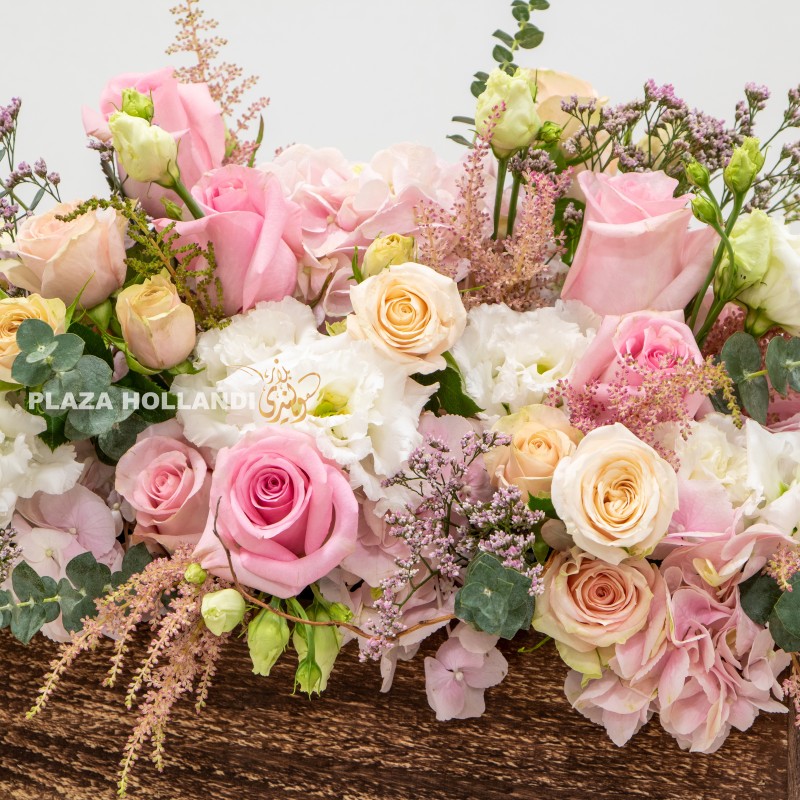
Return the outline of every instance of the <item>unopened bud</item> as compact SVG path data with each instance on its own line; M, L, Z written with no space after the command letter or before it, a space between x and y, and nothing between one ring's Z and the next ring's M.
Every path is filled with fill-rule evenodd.
M145 95L132 88L127 88L122 91L122 104L121 111L132 116L142 118L148 122L152 121L154 114L154 105L152 99L149 95Z
M204 583L208 575L207 571L198 563L194 562L187 567L184 573L184 580L189 583L196 585L200 585Z

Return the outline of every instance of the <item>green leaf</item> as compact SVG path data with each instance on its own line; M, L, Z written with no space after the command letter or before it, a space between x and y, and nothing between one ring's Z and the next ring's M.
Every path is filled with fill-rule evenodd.
M148 423L140 416L134 413L127 419L119 423L115 423L109 430L99 435L97 443L101 450L110 458L117 461L135 444L138 434L148 427Z
M459 116L455 116L450 119L454 122L456 122L471 125L475 125L475 120L473 117Z
M455 615L479 630L508 639L512 638L518 631L528 629L531 624L534 603L529 591L532 581L514 569L505 568L495 556L482 552L469 564L464 585L455 598Z
M772 637L778 647L788 653L795 652L800 652L800 636L788 630L780 616L774 610L769 619L769 629Z
M766 424L769 401L769 389L766 377L760 375L759 377L747 380L737 384L737 388L743 407L753 419L764 425Z
M761 352L757 342L753 336L742 331L738 331L728 338L723 347L720 354L726 369L732 380L737 384L745 380L749 374L760 371L761 367Z
M784 396L787 391L787 383L794 391L800 391L800 339L794 337L788 340L779 336L772 339L769 344L766 355L766 366L770 381L777 392Z
M513 46L514 41L514 37L508 34L503 31L498 29L492 35L498 39L502 42L508 47Z
M32 211L36 208L42 199L46 191L46 187L42 185L39 189L36 194L32 200L29 204L29 210Z
M5 590L0 590L0 629L7 627L11 623L12 612L14 601L11 593Z
M522 4L516 5L512 8L512 14L515 19L519 22L527 22L530 17L530 12L526 4Z
M41 320L35 319L27 319L22 322L17 330L16 337L17 344L21 352L27 354L45 348L53 342L55 336L51 327L46 323Z
M25 602L32 598L34 601L39 602L46 596L44 583L42 579L29 564L23 561L16 566L12 573L12 587L15 595L20 602Z
M76 590L65 577L58 585L58 593L60 597L60 603L62 614L62 623L67 631L78 631L82 629L82 620L86 617L93 617L97 614L93 598L86 593Z
M124 582L128 580L134 575L139 573L154 560L144 543L139 544L128 549L123 559L120 571Z
M747 580L739 584L741 606L745 613L755 622L761 625L767 624L774 607L784 592L773 578L762 573L758 573ZM800 584L800 573L796 577Z
M52 451L68 441L64 431L66 417L60 417L44 416L48 428L38 436Z
M46 396L47 404L44 408L44 414L54 417L62 416L71 407L66 402L67 396L71 396L71 402L78 404L81 399L80 394L84 385L81 373L77 370L71 370L56 375L44 384L43 391Z
M99 357L91 355L85 355L80 358L76 365L76 369L80 372L84 382L83 390L98 393L103 391L110 385L112 377L112 370L111 366Z
M470 89L472 95L477 98L484 92L486 88L486 83L483 81L477 80L472 83Z
M413 375L414 380L423 385L429 386L438 382L439 386L428 402L426 408L435 413L441 410L464 417L474 416L483 410L466 394L464 390L462 377L458 369L448 364L446 369L426 375Z
M507 64L513 61L513 54L506 48L501 45L496 45L492 52L492 58L500 64Z
M555 519L559 519L558 515L551 500L550 496L546 495L538 495L534 496L529 494L528 505L531 510L536 511L542 511L548 518Z
M471 148L473 143L466 139L463 135L458 134L455 134L445 137L461 145Z
M71 369L76 365L83 353L84 347L84 341L78 336L71 333L65 333L56 337L55 341L56 347L52 354L52 360L51 365L53 369L58 372L63 372Z
M28 362L25 354L21 352L15 359L12 366L12 378L19 384L26 386L39 386L49 379L52 374L52 371L49 365L43 362L33 363Z
M50 600L50 602L43 603L46 615L46 623L52 622L57 619L61 612L59 602ZM45 586L45 598L52 598L58 596L58 585L55 580L47 576L42 576L42 581Z
M515 38L519 46L524 49L533 49L542 43L544 37L544 33L534 25L530 25L520 29L516 34Z
M154 409L145 409L140 402L135 404L136 413L149 424L154 424L166 421L175 417L178 398L162 386L146 376L131 372L122 379L118 385L134 388L139 394L154 394L163 397L164 402Z
M105 593L107 587L110 583L111 573L108 566L98 563L90 551L73 558L66 566L66 576L78 591L82 590L93 598L98 597Z
M549 0L529 0L528 4L531 9L536 10L547 10L550 6Z
M78 336L84 341L84 354L94 356L104 361L107 365L113 369L113 359L110 351L100 335L92 329L80 323L75 322L69 327L69 332Z
M16 607L12 610L10 631L21 642L27 645L33 637L41 628L46 623L47 613L44 606L39 604L28 606Z

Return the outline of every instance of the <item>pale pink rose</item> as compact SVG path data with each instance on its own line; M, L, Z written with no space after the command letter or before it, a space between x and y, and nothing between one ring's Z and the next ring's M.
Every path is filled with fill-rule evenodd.
M578 388L594 380L599 382L597 394L598 402L603 403L608 400L610 383L622 376L632 388L642 384L642 378L633 368L626 366L626 360L632 359L639 369L659 372L667 378L673 374L676 366L685 360L701 365L704 361L691 330L683 321L683 313L679 311L663 312L643 311L617 316L611 315L605 316L597 333L586 351L576 365L570 380ZM686 399L687 409L691 415L706 413L712 409L706 397L695 395Z
M118 463L116 474L116 490L132 507L136 516L135 536L143 540L156 542L172 553L180 545L197 543L206 525L209 513L211 471L204 455L186 441L177 421L171 420L147 428L138 438L136 444L125 453Z
M222 283L225 313L231 315L249 310L262 300L280 300L294 292L297 281L297 263L302 250L299 206L284 197L278 181L262 171L242 166L231 165L206 173L191 190L205 216L201 219L176 223L175 229L182 243L213 244L217 266L215 274ZM161 229L170 222L164 218L156 223Z
M221 577L232 579L224 547L228 548L236 575L243 585L281 597L291 597L335 569L354 548L358 519L358 506L347 478L340 468L320 455L311 436L278 424L248 434L232 447L222 449L217 456L211 489L209 520L194 556L208 570Z
M455 635L440 646L435 657L425 657L426 691L429 703L435 712L437 720L463 719L481 716L485 710L484 692L486 688L499 684L507 674L508 662L494 646L487 652L475 652L467 649Z
M684 307L700 288L710 266L717 235L710 227L689 231L692 211L687 206L688 196L673 197L677 181L662 172L628 173L615 176L586 172L578 175L578 181L587 198L582 237L562 291L563 299L579 299L601 315L621 314L648 309L665 311Z
M204 173L222 165L225 152L225 126L221 111L212 99L206 83L181 83L175 78L172 68L165 68L151 73L126 73L111 79L105 87L100 97L100 113L85 107L83 111L83 122L87 134L105 141L111 139L107 121L111 115L122 108L122 90L132 87L144 95L151 95L154 105L153 123L175 136L179 143L178 160L182 183L191 188ZM139 199L147 212L157 218L165 212L160 198L166 197L175 202L181 202L174 193L153 184L143 184L127 179L124 186L127 195Z
M493 430L511 436L511 444L494 448L483 457L493 486L506 487L514 484L523 492L523 496L549 495L554 471L561 458L572 454L582 436L581 432L569 424L569 420L562 410L542 405L532 405L521 408L517 413L503 417L493 426Z
M68 215L80 204L76 202L60 203L45 213L27 217L21 224L14 242L5 242L2 247L10 257L0 261L0 270L12 284L39 294L46 298L58 298L70 305L81 294L80 304L85 308L90 308L100 303L124 284L126 273L125 259L127 220L113 209L90 210L67 223L56 218Z
M655 566L644 560L628 560L616 565L608 564L574 548L570 552L554 554L544 574L544 593L537 598L533 621L534 628L556 640L561 657L572 667L591 674L600 675L600 660L594 651L625 642L645 626L654 594L661 589L660 574Z

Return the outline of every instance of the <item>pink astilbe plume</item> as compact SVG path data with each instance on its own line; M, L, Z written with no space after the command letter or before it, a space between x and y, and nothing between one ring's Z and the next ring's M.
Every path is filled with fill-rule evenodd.
M110 668L103 682L108 688L115 685L139 628L143 623L149 625L153 637L128 687L124 703L130 709L138 702L138 720L125 747L118 784L120 797L125 795L130 772L148 741L152 744L152 759L159 770L163 769L163 745L170 716L177 701L193 691L196 697L195 708L199 712L205 703L226 636L213 635L204 624L201 612L202 598L209 592L225 588L228 584L209 575L201 585L191 584L182 578L192 559L192 547L181 547L171 557L156 559L126 582L96 602L97 616L83 620L83 629L62 646L59 657L53 660L37 701L27 716L31 718L45 707L61 679L80 654L94 649L106 636L115 639ZM162 599L165 594L170 597L168 607L163 606Z
M629 356L620 366L611 382L607 384L602 403L598 398L599 383L596 379L580 386L575 386L563 379L550 394L547 403L553 405L565 403L572 425L585 433L602 426L620 423L674 464L676 455L666 448L659 435L663 425L676 424L682 436L687 436L694 416L687 407L687 398L697 394L708 396L720 393L736 422L740 425L740 413L735 397L733 384L722 364L715 364L711 357L700 363L687 358L670 365L669 369L652 369L638 363Z
M792 578L800 572L800 548L794 545L782 544L768 562L764 569L765 574L773 578L783 591L793 591Z
M229 145L225 163L248 164L258 147L259 141L244 140L243 134L269 104L269 98L261 97L251 103L234 123L234 117L244 95L257 85L258 76L245 76L242 67L230 62L216 62L220 51L228 42L223 37L206 35L218 27L218 21L205 17L205 12L199 8L199 0L185 0L169 10L176 18L178 29L174 43L167 48L166 54L188 53L196 57L196 63L190 66L177 68L174 75L183 83L206 83L212 98L219 106L228 123Z

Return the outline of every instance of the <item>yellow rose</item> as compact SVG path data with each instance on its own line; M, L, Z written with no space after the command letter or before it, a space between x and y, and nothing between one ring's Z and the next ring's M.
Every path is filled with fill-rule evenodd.
M161 274L124 289L117 298L116 311L124 339L134 357L147 368L160 370L171 368L186 359L193 349L196 341L196 326L193 311L180 298L175 287L168 278L165 270Z
M37 294L33 294L27 297L13 297L0 300L0 381L12 383L11 371L13 363L20 351L16 342L16 334L20 325L27 319L37 319L46 322L57 335L65 332L66 305L59 299L46 299Z
M519 412L502 418L494 425L493 430L511 436L512 440L510 445L495 448L483 457L493 486L506 487L513 484L523 492L523 496L549 494L554 471L561 459L574 453L582 433L570 425L567 416L560 410L542 405L533 405L522 408Z
M654 449L639 439L620 423L592 430L580 443L573 455L561 459L554 473L551 492L552 502L568 533L579 548L609 563L617 564L629 557L644 557L650 553L667 532L669 523L678 503L677 479L675 471Z
M364 277L373 277L389 266L411 262L414 258L415 248L414 238L397 234L377 238L372 242L365 252L361 270Z
M449 349L462 334L466 325L466 312L455 281L426 266L414 263L394 265L350 289L350 297L354 313L347 318L347 331L353 338L370 341L375 347L406 368L409 373L430 373L447 367L442 354Z

